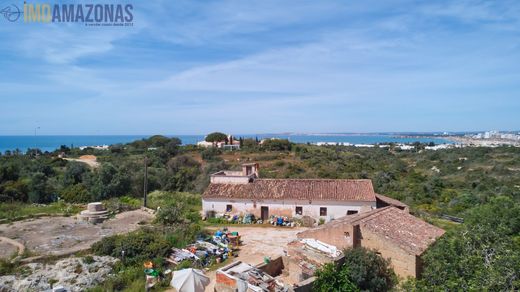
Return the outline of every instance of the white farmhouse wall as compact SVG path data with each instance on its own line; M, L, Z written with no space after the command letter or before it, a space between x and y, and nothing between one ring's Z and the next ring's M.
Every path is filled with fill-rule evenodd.
M262 200L240 199L230 199L226 200L220 199L209 199L207 198L202 200L203 206L203 212L214 211L217 213L225 213L227 205L231 205L232 209L231 214L239 214L251 213L260 218L261 207L266 205L269 209L269 215L276 215L292 217L296 216L296 207L302 207L303 214L315 218L323 218L327 221L337 218L345 216L348 211L356 211L361 212L376 208L376 202L346 201L320 201L298 200ZM327 208L327 216L320 216L320 210L321 206Z
M234 184L245 184L249 182L250 178L251 177L245 176L237 176L227 175L225 176L211 176L210 179L211 183Z

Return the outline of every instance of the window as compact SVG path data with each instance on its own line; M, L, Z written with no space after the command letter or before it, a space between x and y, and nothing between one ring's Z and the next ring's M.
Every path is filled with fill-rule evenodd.
M295 210L296 215L302 215L303 213L303 208L301 206L297 206Z
M226 206L226 212L231 212L232 210L232 206L233 205L229 204L227 205Z
M325 207L320 207L320 216L327 216L327 208Z
M347 215L351 215L356 214L359 212L355 210L348 210L347 213Z

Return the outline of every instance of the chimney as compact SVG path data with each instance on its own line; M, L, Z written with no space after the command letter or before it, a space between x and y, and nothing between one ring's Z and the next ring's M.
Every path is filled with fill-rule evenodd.
M245 163L247 164L242 164L242 174L245 176L249 176L253 175L256 178L260 177L259 176L258 170L259 172L259 167L258 163Z

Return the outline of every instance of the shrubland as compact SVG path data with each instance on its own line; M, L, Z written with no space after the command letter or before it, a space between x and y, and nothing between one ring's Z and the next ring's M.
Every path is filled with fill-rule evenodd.
M213 149L202 149L192 146L181 146L180 139L154 136L124 145L114 145L107 151L88 149L81 150L64 147L53 153L30 150L25 153L13 152L0 156L0 219L13 218L18 213L30 215L38 212L63 213L77 211L75 204L103 200L115 208L137 207L141 204L145 157L148 168L149 207L159 208L157 220L150 234L134 233L105 241L96 246L96 252L111 250L117 253L125 242L139 245L145 241L161 250L164 244L180 246L192 240L201 229L198 214L200 207L200 195L209 183L209 175L221 169L240 169L240 163L257 161L260 165L260 176L267 178L366 178L372 180L376 192L398 199L409 205L413 214L446 229L447 233L425 254L423 279L413 280L400 279L403 289L421 291L456 290L470 291L474 290L507 291L520 289L520 224L520 147L471 147L429 151L421 144L416 144L414 150L402 151L394 147L361 148L342 146L316 146L272 140L259 144L255 139L240 139L242 147L240 151L224 151ZM71 157L95 154L101 165L97 168L59 158L57 154L62 152ZM157 254L135 254L134 260L122 269L121 275L128 288L132 269L138 270L135 264L146 257L161 258L161 252ZM351 278L357 272L352 268L331 273L342 278L329 282L365 289ZM442 215L451 215L465 219L463 224L455 224L442 219Z

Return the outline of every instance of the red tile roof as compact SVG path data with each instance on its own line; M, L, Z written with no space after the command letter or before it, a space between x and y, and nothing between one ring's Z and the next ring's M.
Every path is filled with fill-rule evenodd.
M388 205L395 206L401 208L407 208L408 206L400 201L380 194L375 194L377 200L379 200L383 202Z
M373 210L368 212L345 216L318 227L316 229L331 228L335 228L343 224L347 224L355 226L358 225L395 244L404 250L412 254L421 255L438 238L443 235L445 231L393 206L390 206ZM298 238L304 238L306 231L298 234ZM314 230L310 228L309 232Z
M244 184L233 184L211 183L203 194L203 198L256 199L263 199L284 200L288 199L303 200L345 201L361 201L374 202L376 199L371 180L365 179L266 179L255 179L253 182Z

